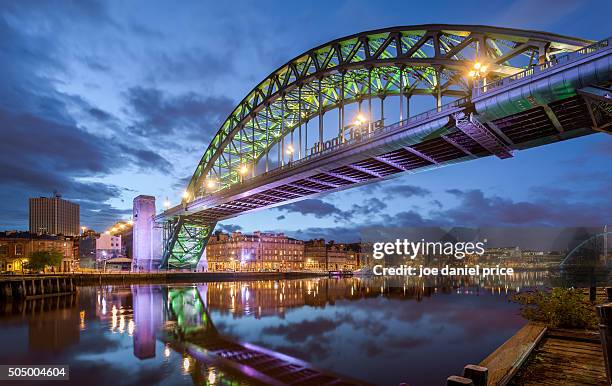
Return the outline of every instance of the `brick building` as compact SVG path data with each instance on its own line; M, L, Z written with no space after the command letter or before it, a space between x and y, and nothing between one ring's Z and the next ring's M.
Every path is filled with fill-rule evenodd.
M307 240L304 244L305 267L310 270L336 271L339 270L354 270L358 268L358 256L351 244L337 244L332 241L326 243L324 239Z
M304 269L304 245L303 241L290 238L281 233L269 233L255 232L251 234L244 234L235 231L231 235L223 232L217 232L210 237L206 249L206 255L209 271L291 271Z
M31 254L38 251L47 251L56 250L62 252L64 257L60 266L59 270L63 272L67 272L72 270L75 259L75 255L74 242L72 238L63 236L41 235L34 234L27 232L0 232L0 270L5 271L22 272L29 259Z

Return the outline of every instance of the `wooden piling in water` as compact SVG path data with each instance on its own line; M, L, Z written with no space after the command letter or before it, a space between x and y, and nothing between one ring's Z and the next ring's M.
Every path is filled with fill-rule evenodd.
M474 384L472 380L471 379L459 376L451 376L447 378L447 386L474 386Z
M470 379L473 381L474 386L487 386L488 378L488 370L486 367L475 365L469 364L464 367L463 377Z

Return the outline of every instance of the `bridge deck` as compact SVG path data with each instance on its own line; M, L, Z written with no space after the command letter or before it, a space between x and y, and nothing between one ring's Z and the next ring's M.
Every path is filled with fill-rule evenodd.
M345 156L333 153L321 156L310 166L302 164L288 165L278 171L259 176L236 187L229 192L181 207L175 208L175 214L193 216L205 221L215 222L236 216L243 213L276 206L308 197L340 190L393 177L404 172L417 172L454 163L494 155L461 130L447 128L445 134L430 137L409 147L397 145L391 151L356 156L348 151ZM593 133L587 107L581 97L575 96L549 104L549 108L553 111L562 126L562 130L558 129L543 107L537 107L493 121L493 125L484 124L493 133L516 149L524 149ZM158 216L160 220L171 216L171 211ZM394 132L388 132L383 135L392 136ZM406 130L400 127L396 131Z

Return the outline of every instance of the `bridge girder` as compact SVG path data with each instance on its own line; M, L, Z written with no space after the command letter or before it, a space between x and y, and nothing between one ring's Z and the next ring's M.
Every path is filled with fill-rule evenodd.
M203 254L208 240L214 229L216 222L192 216L178 216L167 220L163 224L163 254L160 268L167 269L195 269Z
M590 43L586 40L539 32L481 26L441 25L422 25L410 27L397 27L365 32L338 39L314 48L298 56L276 70L254 88L231 113L213 138L199 163L187 189L186 202L228 188L248 177L240 173L240 167L247 165L250 173L255 173L255 165L270 153L289 133L293 136L293 132L315 118L321 121L324 114L332 110L339 110L339 128L345 128L344 106L389 96L433 95L438 106L442 97L460 97L468 95L470 88L466 73L476 60L487 62L490 68L487 76L492 80L518 72L531 65L545 60L551 55L571 51ZM302 150L300 129L300 145L296 152L303 157ZM207 181L211 181L212 187L207 187Z

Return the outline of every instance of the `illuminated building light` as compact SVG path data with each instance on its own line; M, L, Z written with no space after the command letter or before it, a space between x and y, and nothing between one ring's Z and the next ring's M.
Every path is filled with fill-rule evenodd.
M208 381L210 385L214 385L216 382L216 376L215 371L211 369L208 375Z

